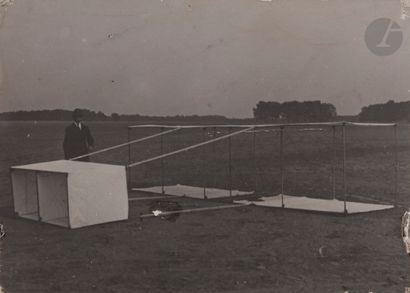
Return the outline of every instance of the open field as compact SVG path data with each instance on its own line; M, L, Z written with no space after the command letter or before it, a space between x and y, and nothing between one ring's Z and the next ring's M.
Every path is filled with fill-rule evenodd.
M405 208L345 217L341 216L252 207L182 215L175 223L156 219L138 220L139 213L147 213L150 202L131 202L129 221L101 225L75 230L69 230L19 219L13 215L8 168L15 165L60 159L63 155L61 146L66 123L54 122L0 122L0 150L3 155L0 166L0 223L4 224L8 236L0 242L0 284L5 292L265 292L343 292L342 286L349 287L351 292L404 292L405 287L410 285L410 259L405 253L400 234L400 218ZM132 186L160 185L162 180L165 184L181 184L250 190L256 190L258 194L276 194L280 192L279 143L279 132L256 132L255 149L253 153L253 132L237 136L231 139L232 173L230 178L228 144L227 140L164 160L162 173L159 161L132 169ZM284 134L285 193L330 198L333 191L332 170L335 165L336 181L336 196L343 199L341 133L336 131L336 143L333 149L331 128L320 127L313 129L290 129ZM348 131L346 174L348 196L360 195L369 198L383 198L392 202L396 200L394 192L394 153L393 132L391 128L353 128ZM410 137L407 125L398 129L399 187L398 201L410 207ZM126 123L89 123L98 149L126 141L127 135ZM163 152L173 150L214 137L213 128L206 131L185 131L166 136L163 142ZM131 148L132 162L160 154L160 140L156 139ZM126 164L128 160L128 148L93 157L96 162ZM184 207L214 206L218 203L186 199L176 199ZM141 137L159 130L135 130L132 138Z

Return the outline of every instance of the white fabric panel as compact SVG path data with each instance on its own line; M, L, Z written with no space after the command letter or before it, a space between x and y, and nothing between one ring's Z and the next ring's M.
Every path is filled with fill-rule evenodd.
M60 173L42 172L38 172L37 175L38 190L39 196L39 203L40 217L42 221L47 222L54 220L63 218L67 218L68 214L67 200L68 196L67 191L67 174ZM67 226L67 221L65 221L65 226Z
M323 199L313 198L284 195L284 200L285 208L292 209L315 211L323 212L340 213L344 213L344 202L336 199ZM368 203L352 202L348 201L346 202L347 210L348 214L357 213L368 212L380 210L390 209L394 207L393 205L372 204ZM248 200L233 201L236 203L243 203L241 204L251 203L258 206L273 207L282 207L281 195L276 195L278 196L263 197L256 201L246 201Z
M38 181L39 187L40 213L43 221L48 223L75 228L96 224L128 219L128 197L125 167L121 166L64 160L55 161L12 167L13 185L13 194L16 208L20 210L27 207L37 208L37 201L36 190ZM31 174L25 177L24 173ZM25 201L30 202L28 206ZM68 204L67 201L67 191L68 193Z
M177 184L177 185L168 186L164 186L164 190L166 195L181 196L185 196L195 198L204 199L204 191L203 187L188 186L184 185ZM229 197L230 194L229 190L213 188L206 188L206 196L208 199ZM157 193L162 193L162 186L153 186L155 187L143 188L133 188L133 190L138 191ZM249 192L236 190L232 190L232 196L235 196L252 194L254 192Z
M20 166L16 166L12 167L13 169L30 170L42 171L57 172L63 173L80 172L91 172L100 167L105 168L112 166L118 167L119 166L105 164L86 162L77 161L61 160L45 162Z
M26 218L38 219L37 195L37 191L36 178L35 172L31 171L13 170L11 172L13 193L14 207L15 212L22 216L27 215Z
M79 170L76 172L69 173L68 178L69 202L69 207L70 213L69 218L71 228L75 228L107 222L113 221L124 220L128 219L128 195L126 183L126 178L125 167L111 165L95 164L99 166L87 166L87 170Z

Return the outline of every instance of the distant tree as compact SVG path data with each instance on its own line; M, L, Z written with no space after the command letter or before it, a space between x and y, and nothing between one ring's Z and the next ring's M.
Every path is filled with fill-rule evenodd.
M255 119L262 120L278 120L292 122L326 121L331 120L337 115L335 106L327 103L322 103L319 101L306 101L302 102L294 101L285 102L281 104L277 102L269 102L259 101L253 111Z
M107 116L101 111L96 112L88 109L81 109L83 112L84 120L89 121L136 121L147 122L170 121L177 123L213 123L218 122L222 123L229 119L221 115L209 115L205 116L193 115L159 116L145 116L137 114L132 114L122 115L117 113L113 113L109 116ZM0 113L0 120L31 121L37 120L40 121L68 121L72 120L72 111L57 109L55 110L47 110L25 111L6 112Z
M25 111L21 111L0 113L0 120L11 120L34 121L34 120L41 121L66 121L72 119L72 111L66 110L57 109L55 110L47 110ZM84 114L84 119L92 121L102 121L107 120L107 116L101 112L96 113L87 109L82 109Z
M359 120L363 122L389 122L406 121L410 121L410 101L400 102L397 103L392 100L390 100L384 104L375 104L363 107L359 115Z
M100 111L99 110L95 116L95 119L99 121L103 121L108 119L108 117L102 112Z
M259 120L275 120L280 118L281 110L281 104L277 102L271 101L266 102L264 101L259 101L256 106L253 110L254 118L258 119Z
M114 121L119 121L120 119L120 115L117 113L112 113L111 116L111 120Z

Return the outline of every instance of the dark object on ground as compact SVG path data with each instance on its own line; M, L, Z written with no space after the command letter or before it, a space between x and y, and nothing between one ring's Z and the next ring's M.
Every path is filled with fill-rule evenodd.
M182 209L181 205L177 202L164 200L159 200L161 201L156 201L151 204L149 208L150 212L152 213L156 212L161 218L161 219L166 220L173 222L174 222L179 218L180 214L178 213L173 214L169 215L165 215L161 216L160 212L174 211L178 211L182 210Z
M5 230L4 232L4 227L1 223L0 225L0 239L4 238L6 235Z

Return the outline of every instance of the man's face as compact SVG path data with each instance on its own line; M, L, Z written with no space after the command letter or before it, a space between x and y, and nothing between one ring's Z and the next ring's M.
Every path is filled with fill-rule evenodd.
M74 121L77 123L80 123L82 121L82 117L74 117Z

